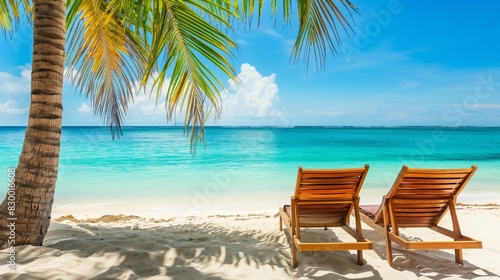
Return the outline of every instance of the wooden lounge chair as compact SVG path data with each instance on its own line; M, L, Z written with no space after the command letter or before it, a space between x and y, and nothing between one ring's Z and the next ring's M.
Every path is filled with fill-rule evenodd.
M482 242L462 235L456 213L456 198L476 171L477 167L461 169L420 169L403 166L390 191L384 197L381 205L361 206L361 220L386 238L386 257L389 264L393 266L392 247L391 241L406 249L411 250L455 249L455 261L463 265L462 249L482 248ZM410 241L400 237L398 227L422 227L431 229L450 238L448 241ZM453 231L437 225L449 210L451 217Z
M310 170L299 168L295 194L291 199L291 204L279 208L280 224L280 232L284 223L292 239L292 267L297 267L297 251L353 250L357 250L358 264L363 265L362 250L372 249L372 243L362 237L361 222L359 216L359 192L370 166L366 165L362 168L321 170ZM341 227L357 241L353 242L331 242L311 243L303 242L301 238L301 228L312 228ZM350 212L354 212L356 224L355 230L349 226Z

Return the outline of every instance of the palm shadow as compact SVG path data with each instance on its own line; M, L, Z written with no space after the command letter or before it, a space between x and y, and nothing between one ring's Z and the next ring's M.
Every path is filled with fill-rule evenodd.
M20 275L14 279L134 279L164 276L170 279L222 279L243 278L248 268L259 268L263 266L291 275L295 273L291 267L287 245L284 236L277 230L273 233L265 232L258 229L252 230L230 230L225 227L209 223L149 227L144 229L129 226L117 227L95 224L76 224L77 230L74 225L53 222L55 229L60 237L65 231L68 237L64 239L47 236L44 251L45 262L50 263L50 259L64 256L70 259L63 267L53 267L36 270ZM22 248L23 255L18 264L27 266L40 261L40 254L33 251L40 249L30 246ZM220 272L227 266L243 268L242 275L231 275Z
M393 269L400 271L409 271L415 274L416 277L436 280L460 277L460 279L474 279L480 277L499 277L499 275L485 269L478 267L464 259L464 265L460 265L455 262L455 254L442 250L407 250L399 246L393 242L392 245L394 262ZM363 230L363 236L373 242L373 250L381 259L386 260L386 239L374 230L368 229Z
M334 250L336 251L297 251L297 276L311 279L383 279L378 271L365 260L363 265L358 265L356 251ZM329 228L327 229L301 229L301 240L305 242L338 242L345 241L352 238L346 234L340 228ZM284 230L289 245L290 251L292 245L290 233L286 230Z
M291 268L290 236L287 231L280 232L276 223L276 230L264 230L258 227L247 229L232 229L220 223L192 223L188 220L184 223L150 225L143 228L130 223L125 226L110 226L106 224L86 223L52 223L44 247L22 246L18 248L18 265L24 269L23 274L10 275L8 279L141 279L147 278L190 279L245 279L252 270L261 268L288 278L321 279L383 279L376 268L369 262L361 266L357 265L355 251L298 252L298 269ZM440 250L429 252L403 250L394 244L395 264L393 268L398 271L410 271L417 277L436 280L460 276L464 279L472 279L478 277L474 270L482 270L481 276L499 276L491 272L480 268L466 261L464 267L455 263L453 254ZM385 261L385 239L373 230L365 229L364 236L373 242L375 254ZM321 230L311 231L312 236L319 236L323 234L333 241L344 240L344 236L331 229L327 231ZM365 255L374 253L364 250Z

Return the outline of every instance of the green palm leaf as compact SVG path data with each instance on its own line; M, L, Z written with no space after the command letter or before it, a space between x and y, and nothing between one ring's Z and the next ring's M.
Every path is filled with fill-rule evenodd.
M300 60L303 56L308 66L312 55L314 57L315 65L320 68L324 67L328 53L336 54L336 45L340 45L339 25L348 33L346 28L352 29L348 21L344 16L338 5L332 0L299 0L298 12L300 25L297 39L292 50L292 56L294 60ZM341 0L340 2L350 15L352 10L357 11L356 7L347 0Z
M236 46L235 42L225 33L221 29L231 30L230 19L235 16L232 3L228 1L197 1L166 0L164 1L155 1L152 17L151 32L151 54L149 58L150 62L145 77L151 76L153 65L157 65L160 70L158 77L154 83L157 89L161 89L170 73L171 77L166 94L167 120L172 118L178 105L185 113L184 123L191 133L192 144L203 139L204 125L211 111L215 109L215 118L219 113L218 96L223 87L217 76L217 71L233 78L237 75L228 60ZM192 145L193 150L196 145Z
M145 41L128 27L127 20L123 15L122 10L132 1L113 1L109 2L96 0L74 0L68 2L68 34L67 61L70 67L69 73L76 71L77 75L72 75L73 81L77 87L91 102L95 111L112 130L114 136L121 131L121 125L129 103L134 100L135 83L142 80L146 61L146 52Z
M315 65L319 68L323 68L327 60L327 55L331 53L335 54L337 51L336 46L341 45L339 29L344 29L348 35L352 29L348 19L344 16L345 12L350 15L352 20L352 11L357 12L357 8L348 0L297 0L297 15L299 22L299 28L297 38L293 47L291 57L295 61L304 60L308 66L313 60ZM238 11L243 19L250 24L255 14L260 22L264 0L242 0L238 5ZM278 15L278 11L282 11L282 16L285 24L289 23L293 15L293 4L291 0L270 0L270 6L271 14L275 19ZM344 14L339 7L344 7Z

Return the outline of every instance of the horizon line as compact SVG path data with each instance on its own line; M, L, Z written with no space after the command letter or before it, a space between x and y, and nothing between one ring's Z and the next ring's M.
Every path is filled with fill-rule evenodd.
M500 125L467 125L457 126L435 125L285 125L277 126L255 125L205 125L205 128L434 128L438 127L443 128L500 128ZM121 126L121 128L184 128L187 126L167 125L129 125L125 126ZM63 125L62 128L104 128L109 129L109 126L83 125ZM27 128L27 126L9 125L0 125L0 128Z

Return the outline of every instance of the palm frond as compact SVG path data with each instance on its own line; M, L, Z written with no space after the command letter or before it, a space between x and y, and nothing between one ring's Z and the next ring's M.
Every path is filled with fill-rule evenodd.
M298 0L298 13L300 25L297 38L292 51L292 57L295 61L300 60L302 56L308 66L313 55L317 68L323 68L325 64L328 53L337 54L336 45L341 45L339 30L341 28L345 30L348 36L348 28L352 31L352 27L334 0ZM345 8L347 12L351 15L351 10L357 11L356 7L349 1L340 0L340 2Z
M142 78L146 61L146 48L144 40L133 30L129 26L123 11L133 1L121 0L102 1L96 0L74 0L68 2L68 47L67 56L70 70L75 70L78 74L73 76L73 82L77 87L92 103L95 113L104 119L105 123L110 127L113 137L121 134L121 127L129 102L133 101L135 89L133 85Z
M145 77L151 77L152 65L158 65L160 73L154 83L159 95L169 73L171 76L166 94L166 103L167 119L171 120L178 106L185 112L184 125L190 130L192 149L196 149L196 143L203 139L205 121L213 108L215 112L215 118L219 113L219 93L222 89L223 85L217 76L217 71L234 79L236 74L228 59L236 48L235 42L225 33L221 29L232 30L229 22L230 18L235 16L231 1L202 1L162 0L155 2L152 18L151 33L151 51L150 62Z
M298 34L292 52L291 57L293 61L305 60L307 67L313 60L318 69L324 67L329 53L335 55L337 52L336 46L341 45L339 30L343 29L349 36L349 32L353 32L350 22L353 22L352 11L357 12L357 8L348 0L297 0L297 14L299 22L299 27ZM244 21L251 25L252 17L257 16L259 22L260 22L264 0L242 0L238 2L238 11ZM271 15L275 20L278 16L278 12L282 10L282 15L284 24L290 23L293 15L293 4L291 0L270 0L270 11ZM345 14L349 15L350 19L346 18ZM343 11L338 7L344 7Z
M18 24L20 19L21 13L24 9L25 14L28 15L31 10L31 6L28 0L0 0L0 27L5 33L13 31L14 26Z
M191 148L196 149L196 143L203 140L205 122L212 112L217 117L220 111L219 93L224 86L217 76L222 74L236 80L236 74L229 60L238 47L227 33L232 32L231 21L235 19L251 20L255 12L259 20L262 13L264 0L244 0L240 2L227 0L69 0L68 5L68 60L70 68L78 73L73 80L81 92L91 101L96 113L105 119L105 123L119 132L129 102L133 101L136 81L140 80L143 87L152 78L157 101L162 93L163 86L167 84L166 101L167 120L171 120L179 107L185 114L184 124L191 134ZM317 66L323 67L328 52L336 52L335 46L341 43L338 28L349 29L350 24L333 0L299 0L297 9L300 25L297 39L292 54L295 61L305 57L307 64L313 56ZM276 16L281 7L284 22L289 22L292 14L292 0L271 0L271 13ZM338 0L349 13L356 9L348 0ZM13 2L17 0L0 0Z

